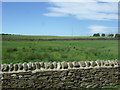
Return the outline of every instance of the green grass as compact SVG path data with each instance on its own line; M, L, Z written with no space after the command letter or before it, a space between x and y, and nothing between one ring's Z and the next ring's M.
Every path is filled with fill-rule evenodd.
M118 59L118 41L116 40L79 40L81 41L77 40L79 41L3 41L2 62L3 63L7 63L30 62L38 62L42 61L45 62L54 61L58 62L65 61L78 61L95 60L99 59L102 60L109 60Z
M120 85L115 85L117 86L105 86L102 88L110 88L110 90L113 89L113 90L119 88L119 90L120 90Z

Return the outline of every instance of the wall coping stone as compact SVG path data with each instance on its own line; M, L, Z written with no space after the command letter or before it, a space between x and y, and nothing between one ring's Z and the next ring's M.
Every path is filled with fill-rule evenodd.
M30 72L34 73L44 71L51 71L62 70L77 69L84 69L99 68L113 68L120 67L120 60L105 60L107 61L101 60L97 60L95 61L83 61L75 62L77 61L71 62L33 62L25 63L27 62L22 63L18 63L14 64L10 63L12 64L0 64L0 73L13 73L26 72Z

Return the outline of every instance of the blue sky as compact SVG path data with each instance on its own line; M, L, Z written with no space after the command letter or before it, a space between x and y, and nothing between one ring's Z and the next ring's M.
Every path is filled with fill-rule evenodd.
M65 3L59 2L3 2L2 5L2 32L7 33L15 34L28 35L46 35L65 36L89 36L93 34L94 33L117 33L118 31L117 11L118 11L117 3L113 2L101 3L102 2L82 3L83 2L78 3L64 2Z

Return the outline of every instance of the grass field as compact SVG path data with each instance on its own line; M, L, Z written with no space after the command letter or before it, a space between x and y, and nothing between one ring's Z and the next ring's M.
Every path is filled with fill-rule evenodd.
M76 61L99 60L109 60L118 59L118 40L83 40L59 41L23 41L14 41L10 40L12 41L3 41L2 46L2 63L17 63L22 62L20 63L27 62L41 62L41 61L45 62L54 61L58 62L65 61ZM27 36L9 35L5 35L4 38L10 38L27 39L57 39L82 38L97 38L95 37L68 37L44 36ZM116 85L118 86L105 86L101 89L114 90L120 87L120 86Z
M118 59L118 40L78 40L74 41L3 41L2 46L3 44L2 51L2 63L10 63L27 62L36 62L45 61L43 62L54 61L58 62L61 61L77 61L94 60L98 60L96 59L105 60L109 60ZM30 36L32 38L36 36ZM18 38L19 36L15 37Z

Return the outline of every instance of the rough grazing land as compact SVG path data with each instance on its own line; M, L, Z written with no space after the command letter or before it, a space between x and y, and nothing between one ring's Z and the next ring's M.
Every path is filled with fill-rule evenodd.
M57 62L59 63L53 62L46 63L40 62L33 63L15 64L2 64L3 77L1 79L3 83L3 85L2 83L4 89L11 88L26 88L30 90L33 90L33 88L43 90L71 90L75 89L79 90L83 88L100 88L104 86L109 86L120 85L120 66L120 61L116 60L112 61L88 61L82 62L84 61L78 62Z
M71 61L76 61L97 60L111 60L118 59L118 40L78 40L74 41L74 40L72 41L3 41L2 44L2 63L17 63L22 62L20 63L29 62L47 62L54 61L59 62L64 61L68 62Z

